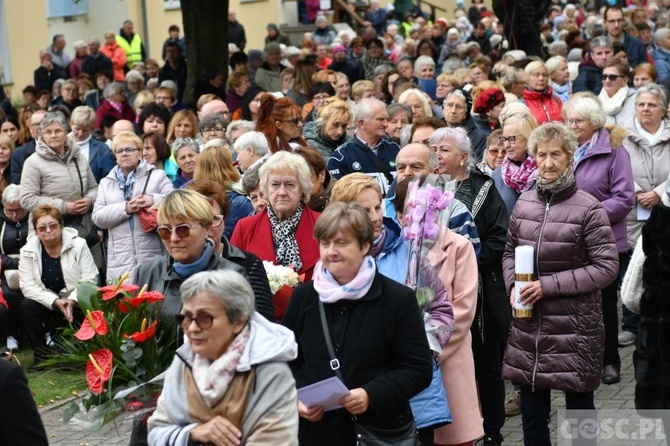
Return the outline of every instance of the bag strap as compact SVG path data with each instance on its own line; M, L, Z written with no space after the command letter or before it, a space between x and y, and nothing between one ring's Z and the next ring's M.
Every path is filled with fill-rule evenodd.
M319 298L318 301L320 317L323 332L326 344L327 349L330 357L330 367L334 372L337 377L344 383L344 380L340 370L340 365L339 361L336 356L334 350L332 343L330 332L326 318L325 311L323 303Z
M150 180L151 175L153 171L153 169L151 169L148 174L147 179L145 183L143 188L142 193L141 195L145 195L146 190Z
M394 179L388 168L384 163L372 150L372 149L366 146L364 152L373 162L379 171L384 175L387 180L389 185L392 184Z
M77 162L76 158L73 158L74 163L78 174L80 186L81 193L82 199L84 196L84 190L83 181L80 169Z

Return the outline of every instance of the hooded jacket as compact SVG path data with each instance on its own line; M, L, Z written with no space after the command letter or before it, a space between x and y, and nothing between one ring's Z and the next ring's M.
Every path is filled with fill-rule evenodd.
M303 129L303 136L309 146L317 150L323 157L326 163L329 160L335 150L340 146L350 141L352 137L345 132L338 141L332 141L325 136L323 132L324 123L321 121L311 121L306 123Z
M553 93L553 87L549 86L542 91L536 91L525 87L523 95L523 101L530 110L532 114L536 119L539 125L549 122L557 121L558 122L563 122L561 111L563 104L559 97Z
M114 81L117 81L121 82L125 81L125 75L124 68L126 64L126 53L119 45L115 40L111 45L106 42L99 50L112 61L113 69L113 73Z
M596 66L594 61L590 58L580 64L578 70L578 75L573 82L572 93L585 92L585 91L592 92L596 95L599 95L602 89L602 75L603 69Z
M652 147L647 139L640 134L633 119L626 127L628 135L623 144L629 154L632 168L635 193L654 191L659 197L663 196L666 182L670 173L670 121L663 120L664 128L658 141ZM636 242L640 235L644 221L637 219L637 206L628 214L627 221L628 246L630 250L634 249Z
M124 191L120 189L116 173L119 168L117 165L100 183L97 199L93 211L93 221L99 228L108 230L107 275L107 282L115 281L125 273L130 272L129 283L134 283L138 265L165 254L163 245L156 232L146 233L142 228L139 213L127 214L125 208L127 202L124 197ZM155 207L165 195L173 190L172 184L162 171L157 169L152 165L142 161L135 171L135 183L133 189L133 196L141 195L143 191L152 197Z
M91 209L96 200L98 187L86 157L81 153L79 147L70 138L66 139L65 155L61 157L40 138L37 142L35 154L26 160L22 171L20 201L23 208L32 212L41 204L46 204L57 207L67 220L66 207L68 201L72 201L73 196L89 198L92 204Z
M286 328L270 322L255 312L250 319L250 336L238 362L235 375L228 387L228 392L251 371L254 378L248 383L250 395L246 405L242 410L243 414L239 428L242 433L239 443L250 446L273 445L298 446L298 426L297 393L295 383L287 362L297 358L297 346L293 333ZM162 393L158 400L156 411L148 420L149 444L165 444L185 446L193 444L190 440L190 431L201 424L191 418L189 405L194 397L188 395L183 374L190 373L195 359L195 354L188 343L178 349L166 375Z
M54 301L60 297L77 301L77 284L81 281L98 282L98 271L91 253L86 244L85 239L78 237L75 229L62 227L62 246L60 256L60 260L65 284L65 288L58 294L46 288L41 280L42 268L42 245L40 239L34 234L30 236L26 244L20 251L21 255L19 264L20 282L21 289L26 299L32 299L52 311Z
M626 130L621 127L614 127L609 129L604 128L598 129L598 138L595 145L581 158L575 168L575 177L579 188L592 195L599 201L606 212L615 237L618 251L622 253L628 250L626 227L626 217L635 206L636 201L630 156L622 145L626 135Z
M519 199L510 220L507 245L503 257L503 269L507 290L512 290L515 282L515 247L522 245L533 246L535 254L535 274L541 283L543 298L534 305L532 318L513 318L503 366L503 376L513 382L538 388L584 393L593 391L599 386L602 373L605 335L602 317L600 290L612 283L618 275L618 254L613 234L605 211L596 199L577 188L574 180L569 186L553 193L536 190L523 193Z

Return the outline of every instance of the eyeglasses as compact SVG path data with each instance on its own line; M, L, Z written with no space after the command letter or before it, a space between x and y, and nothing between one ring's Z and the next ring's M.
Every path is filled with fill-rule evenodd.
M294 124L295 125L297 125L302 122L302 119L299 117L295 117L291 119L283 119L278 121L283 122L290 122Z
M500 137L499 139L500 143L504 145L505 143L510 142L508 143L513 144L515 143L517 138L522 136L524 136L520 134L518 135L514 135L507 137Z
M530 77L534 77L535 78L539 77L543 78L547 78L549 77L547 73L538 72L534 72L530 74Z
M61 226L57 223L53 222L46 225L44 225L36 227L36 231L40 233L45 233L48 231L46 230L54 232Z
M205 133L211 133L209 134L216 133L221 133L225 130L223 128L219 127L212 127L214 128L207 129L202 132Z
M15 215L20 214L20 213L26 211L22 208L19 208L13 209L5 207L4 210L4 211L6 215L13 214Z
M139 149L132 147L128 147L124 148L119 148L114 151L116 155L128 154L132 154L137 151L139 151Z
M175 315L175 320L181 327L184 330L189 329L188 328L194 320L196 324L200 329L205 330L211 328L214 319L221 316L225 314L224 313L217 315L212 315L205 313L201 313L194 316L187 314L179 314Z
M569 119L568 118L567 123L571 125L573 124L580 125L587 121L585 120L587 119Z
M507 150L503 149L498 149L490 148L489 150L488 148L488 153L494 156L498 156L498 154L503 154L501 155L506 156L507 152Z
M452 108L458 110L464 110L465 108L465 106L461 104L448 102L444 104L443 108L446 109L450 109Z
M225 218L224 215L213 215L213 219L212 224L211 223L212 228L217 228L221 226L224 222Z
M161 225L157 227L157 232L160 238L164 240L169 240L174 232L180 240L181 239L188 238L190 235L190 230L199 225L197 224L191 225L185 224L181 224L171 228L166 225Z
M601 77L603 82L607 80L611 81L611 82L615 81L619 78L623 78L624 76L617 75L613 74L602 74L602 76Z

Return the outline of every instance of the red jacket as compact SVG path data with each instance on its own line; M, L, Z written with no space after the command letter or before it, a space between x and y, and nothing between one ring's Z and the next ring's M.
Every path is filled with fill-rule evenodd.
M267 212L244 218L238 221L230 241L235 246L242 250L251 252L261 259L276 263L276 256L270 221ZM314 266L319 258L319 246L313 235L314 226L320 214L311 210L305 205L301 219L297 226L295 235L299 250L300 257L303 265L298 274L305 274L303 283L311 280Z
M104 99L101 105L96 112L97 118L95 126L95 130L99 130L102 119L105 115L110 115L115 117L118 119L124 119L129 121L134 122L135 118L135 114L128 102L124 100L122 104L122 109L121 113L115 108L105 99Z
M540 125L551 121L563 122L563 118L561 114L561 110L563 104L559 97L554 94L551 86L548 86L543 92L531 90L527 88L524 90L523 101L530 110L532 114Z

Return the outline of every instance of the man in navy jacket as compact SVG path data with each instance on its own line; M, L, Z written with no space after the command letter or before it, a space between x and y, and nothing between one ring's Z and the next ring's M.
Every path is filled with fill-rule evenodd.
M604 21L608 36L612 43L621 42L626 49L627 58L631 68L635 68L639 64L649 62L645 45L638 39L629 35L623 31L625 24L624 14L620 6L613 5L606 8L604 14Z
M357 172L364 173L375 178L380 185L384 197L395 177L395 160L400 149L399 145L385 137L389 117L384 103L377 99L368 98L362 100L355 106L353 116L356 127L356 132L352 141L344 144L337 149L327 163L327 167L331 175L338 179L350 173Z

